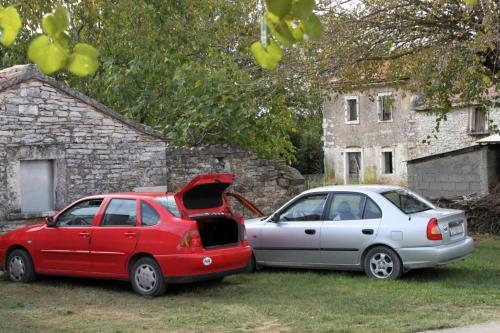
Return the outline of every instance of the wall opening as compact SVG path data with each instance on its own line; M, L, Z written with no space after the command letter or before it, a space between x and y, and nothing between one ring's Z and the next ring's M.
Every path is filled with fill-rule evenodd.
M387 151L382 153L382 172L385 174L392 174L393 172L393 154L391 151Z
M54 190L54 160L25 160L20 162L20 176L21 198L21 213L38 213L52 211L54 210L54 199L55 195Z
M351 184L356 184L360 183L361 179L361 153L359 152L348 152L346 153L347 163L347 173L348 183Z

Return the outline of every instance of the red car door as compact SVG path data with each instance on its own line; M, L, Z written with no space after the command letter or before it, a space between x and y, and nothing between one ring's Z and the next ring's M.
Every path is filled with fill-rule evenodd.
M135 199L115 197L104 202L106 207L102 216L101 220L96 223L92 229L92 239L90 247L90 254L94 267L94 272L100 275L105 276L121 278L128 277L127 264L130 257L135 250L139 235L139 229L137 226L137 203Z
M92 227L104 199L98 198L80 201L62 211L55 218L55 226L51 227L45 226L37 232L37 237L32 242L35 253L39 260L37 270L49 273L77 274L80 272L91 272L93 268L92 262L90 256L90 245L92 234Z

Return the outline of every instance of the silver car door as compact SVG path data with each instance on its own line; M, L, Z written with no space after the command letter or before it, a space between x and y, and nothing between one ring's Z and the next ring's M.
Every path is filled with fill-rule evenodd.
M326 211L325 220L321 229L321 237L320 241L322 261L324 265L331 266L350 266L359 264L361 252L375 240L381 220L382 214L380 208L376 205L374 201L364 194L351 192L338 192L333 194L327 206Z
M257 249L263 254L264 260L266 265L272 265L294 267L310 266L320 262L320 232L325 204L327 200L327 194L324 193L301 196L281 211L274 215L274 219L265 223L262 229L260 247Z

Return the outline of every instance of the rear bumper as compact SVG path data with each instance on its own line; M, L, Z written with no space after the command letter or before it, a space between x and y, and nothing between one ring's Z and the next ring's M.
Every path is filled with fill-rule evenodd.
M165 280L168 283L187 283L203 281L212 280L224 277L228 275L231 275L243 273L247 271L248 267L246 265L245 267L238 269L226 271L222 271L205 274L200 275L184 276L176 276L166 277Z
M401 258L405 269L409 269L431 267L439 265L446 264L464 259L467 256L471 253L474 247L474 242L472 238L468 237L458 242L450 244L432 247L402 248L396 249Z
M237 246L224 248L207 250L197 253L191 253L155 256L162 270L164 276L167 282L189 282L216 279L227 275L241 273L245 271L251 259L252 252L250 246Z

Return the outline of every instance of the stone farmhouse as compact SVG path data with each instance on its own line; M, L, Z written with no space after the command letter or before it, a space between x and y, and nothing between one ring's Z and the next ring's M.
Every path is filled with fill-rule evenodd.
M475 105L456 109L441 123L437 138L432 137L429 142L423 143L436 125L436 116L429 113L420 103L421 97L404 90L404 83L374 83L374 84L359 86L348 92L332 94L331 99L323 105L323 120L325 171L330 178L334 178L337 183L346 184L363 182L370 183L389 183L407 185L409 176L407 165L408 161L461 149L476 145L477 140L487 137L495 124L500 125L500 107L487 110Z
M161 187L173 192L200 173L221 172L233 172L236 177L235 189L260 205L262 210L270 212L288 200L298 192L298 187L304 180L298 171L280 163L261 159L249 152L238 148L226 146L210 146L195 148L170 146L161 133L129 119L58 81L39 72L34 65L19 65L0 71L0 189L0 232L25 223L27 219L35 219L50 215L80 197L91 194L130 191L139 187Z

